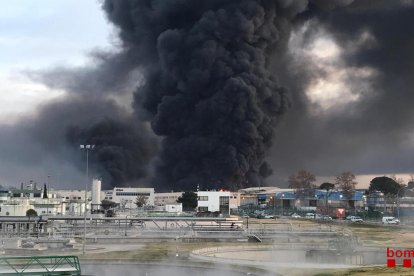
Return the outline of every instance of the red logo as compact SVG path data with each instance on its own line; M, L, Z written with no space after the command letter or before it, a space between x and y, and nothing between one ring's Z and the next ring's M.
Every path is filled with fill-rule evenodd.
M336 208L336 217L339 218L344 218L345 216L345 212L346 212L345 208Z
M402 259L402 263L403 267L411 268L412 266L412 258L414 258L414 249L403 249L405 250L398 249L392 250L394 249L387 248L386 257L387 255L387 267L393 267L395 268L397 264L397 258L398 260Z

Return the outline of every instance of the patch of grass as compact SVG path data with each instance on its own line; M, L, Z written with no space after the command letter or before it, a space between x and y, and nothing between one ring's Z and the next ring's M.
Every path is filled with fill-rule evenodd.
M348 276L361 276L388 275L392 276L395 275L414 275L414 269L410 268L405 268L400 266L396 268L389 268L385 266L376 266L372 267L362 267L360 268L346 269L328 270L312 274L314 276L329 276L327 275L337 276L341 275Z

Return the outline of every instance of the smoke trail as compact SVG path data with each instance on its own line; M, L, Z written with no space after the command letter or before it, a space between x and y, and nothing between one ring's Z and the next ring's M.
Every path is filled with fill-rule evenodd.
M289 105L285 89L279 86L268 68L268 58L281 36L278 26L280 21L276 12L278 5L273 1L173 1L117 1L107 0L103 6L110 20L120 28L120 35L127 50L139 53L144 68L145 85L136 91L134 106L142 116L146 116L156 134L163 137L158 174L157 184L163 186L169 185L177 189L193 189L197 183L209 188L244 186L247 182L253 186L270 173L264 160L265 153L271 145L275 126L282 114ZM285 10L294 9L293 5L285 4Z

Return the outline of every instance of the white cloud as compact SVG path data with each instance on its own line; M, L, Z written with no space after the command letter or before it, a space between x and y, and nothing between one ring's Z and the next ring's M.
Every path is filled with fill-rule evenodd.
M98 1L90 0L21 0L17 1L5 1L0 12L0 50L2 58L0 64L0 110L0 123L12 123L21 115L35 111L38 106L63 95L63 91L49 89L43 85L32 81L17 72L28 70L35 70L52 68L58 65L65 66L80 66L88 62L88 53L94 48L112 48L109 41L112 30L105 18Z
M0 110L2 111L0 114L0 122L3 124L13 124L21 115L35 112L38 107L45 102L55 99L65 94L63 91L50 89L41 84L33 82L21 74L8 74L0 73Z
M375 40L370 33L366 31L360 34L357 40L351 45L338 45L334 39L324 30L319 30L310 38L305 39L307 31L314 26L311 24L305 24L302 28L298 30L292 35L290 43L292 55L296 56L298 62L298 66L307 66L312 75L306 94L309 99L317 108L313 109L313 113L336 112L341 112L347 109L350 104L357 102L366 91L370 90L370 81L376 73L374 69L367 67L349 67L343 59L344 46L348 52L357 47L371 47L375 44Z

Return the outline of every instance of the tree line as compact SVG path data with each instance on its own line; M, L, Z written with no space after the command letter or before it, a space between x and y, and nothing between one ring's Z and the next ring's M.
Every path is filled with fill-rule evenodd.
M305 170L299 170L299 171L289 176L288 183L289 181L289 188L295 189L298 196L308 196L317 188L328 191L336 189L341 190L344 196L349 199L352 198L355 188L357 184L355 175L349 171L344 172L336 176L334 183L326 182L316 186L316 176L310 172ZM398 178L394 175L389 177L385 176L376 177L371 180L368 190L368 193L379 192L383 193L385 197L389 197L398 196L400 191L402 191L406 186L402 178ZM414 181L414 177L411 175L411 181Z

